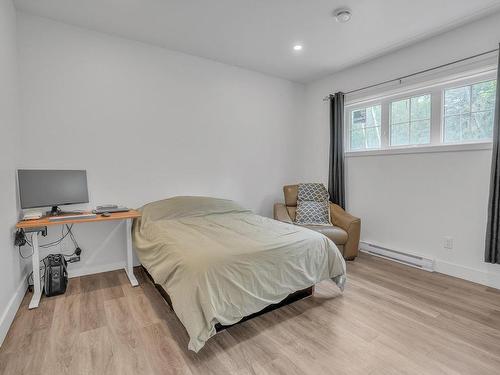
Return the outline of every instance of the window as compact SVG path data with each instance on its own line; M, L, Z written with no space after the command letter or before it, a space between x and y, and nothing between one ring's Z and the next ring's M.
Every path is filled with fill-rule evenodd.
M350 135L350 150L358 150L380 148L381 144L381 106L379 105L356 110L352 112Z
M402 149L419 147L470 143L484 143L481 145L466 147L489 147L485 143L491 141L493 129L496 95L496 71L493 66L480 69L473 72L465 72L423 83L395 91L387 92L382 95L359 100L354 103L346 103L345 126L345 148L347 152L360 152L378 150Z
M471 85L456 88L452 88L445 90L444 97L444 142L448 143L453 142L463 142L479 140L491 139L494 119L494 114L496 86L496 80L489 80L491 81L482 82Z
M391 122L390 126L391 134L390 140L391 146L413 145L426 144L430 144L431 112L431 95L427 94L397 101L391 102Z

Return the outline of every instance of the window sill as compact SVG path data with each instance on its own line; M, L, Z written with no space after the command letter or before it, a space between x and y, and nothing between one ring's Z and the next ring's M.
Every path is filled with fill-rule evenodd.
M345 157L349 158L352 157L359 157L383 155L415 154L424 153L458 152L463 151L492 150L492 141L487 142L456 144L445 144L435 145L417 146L385 149L381 149L362 151L351 151L345 153Z

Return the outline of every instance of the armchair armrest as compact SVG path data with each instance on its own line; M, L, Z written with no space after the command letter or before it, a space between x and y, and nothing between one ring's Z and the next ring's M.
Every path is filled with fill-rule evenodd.
M277 220L291 224L293 224L293 223L290 217L286 208L285 204L280 203L276 203L275 202L273 211L274 219Z
M343 229L347 232L348 236L348 240L344 246L344 258L351 260L355 258L358 254L359 250L359 246L361 223L360 219L351 215L339 206L333 203L330 203L330 212L332 224L339 227Z

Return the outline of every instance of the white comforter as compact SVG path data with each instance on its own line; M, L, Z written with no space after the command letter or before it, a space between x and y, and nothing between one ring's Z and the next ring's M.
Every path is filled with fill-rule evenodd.
M224 325L234 324L243 317L259 311L268 305L280 302L292 292L310 287L322 280L332 278L341 289L345 281L345 262L335 244L322 234L301 227L280 222L254 214L231 201L204 197L177 197L148 204L141 209L143 217L134 222L133 233L134 243L139 259L158 284L162 285L171 298L174 310L190 336L189 349L198 352L210 337L216 333L214 326L218 322Z

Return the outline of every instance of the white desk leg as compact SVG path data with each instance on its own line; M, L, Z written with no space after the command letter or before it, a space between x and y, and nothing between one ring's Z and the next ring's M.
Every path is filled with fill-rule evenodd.
M127 219L126 222L126 231L127 253L127 264L125 270L129 279L130 282L133 287L138 286L138 282L133 272L133 259L132 240L131 235L132 223L132 219Z
M34 236L32 236L32 241L33 253L32 258L33 274L33 278L34 292L31 300L29 305L29 309L33 309L38 307L40 302L42 289L40 283L40 270L39 257L38 236L38 232L34 232Z

